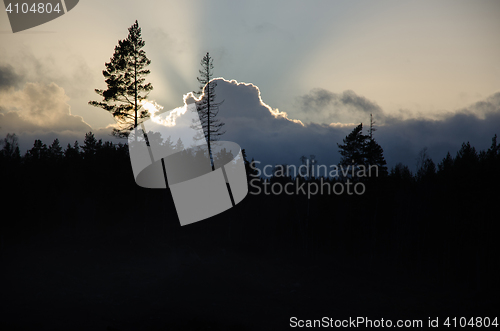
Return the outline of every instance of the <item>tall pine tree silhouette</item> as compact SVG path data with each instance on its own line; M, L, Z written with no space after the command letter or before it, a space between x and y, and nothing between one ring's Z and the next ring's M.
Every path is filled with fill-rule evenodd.
M110 61L105 64L106 68L103 73L107 86L107 90L95 89L95 92L104 98L101 102L95 101L90 101L89 104L109 111L117 121L118 127L113 129L113 135L120 137L127 137L130 130L136 127L140 122L149 116L148 112L144 109L141 110L141 101L145 99L153 87L151 83L145 83L145 78L150 72L150 70L145 69L151 62L147 57L145 52L142 48L146 45L141 36L141 30L136 19L134 24L128 29L129 33L127 38L119 42Z
M225 125L217 117L219 110L219 106L224 102L215 103L215 89L217 85L217 81L211 81L213 77L213 61L208 51L199 64L203 67L199 71L200 75L197 79L200 84L200 90L194 94L202 95L201 100L197 102L197 109L201 125L207 142L209 155L211 164L213 170L215 169L213 161L212 150L212 146L214 142L219 140L221 135L225 133L221 128ZM199 139L203 139L201 136Z

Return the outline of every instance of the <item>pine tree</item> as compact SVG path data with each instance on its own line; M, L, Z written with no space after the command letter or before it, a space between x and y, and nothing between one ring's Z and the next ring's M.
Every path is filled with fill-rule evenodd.
M259 175L259 172L256 165L256 162L253 157L252 160L249 162L247 170L248 177L253 178L259 178L258 173Z
M491 182L496 182L496 183L500 182L500 172L497 170L500 169L500 146L497 142L497 136L496 133L492 139L492 143L489 149L483 153L483 155L481 158L481 163L483 164L482 169L483 174L484 172L484 181Z
M2 150L0 152L0 158L5 159L11 161L15 160L18 161L20 160L20 151L18 141L18 139L15 133L13 134L8 133L4 139L0 140L0 146L4 145L3 146Z
M57 137L49 147L48 150L49 157L54 160L58 160L62 158L63 154L63 151L61 146L60 145L58 138Z
M241 151L246 172L248 181L252 179L253 178L257 178L258 171L257 170L255 165L255 161L252 157L252 162L248 161L245 148L244 150L243 148Z
M371 113L370 116L370 127L368 133L369 131L369 137L373 139L373 132L377 131L377 127L376 129L375 126L376 122L373 119L373 117Z
M337 143L341 157L340 165L345 166L355 166L365 165L365 143L368 137L362 133L362 123L360 123L352 132L343 139L343 145Z
M100 148L102 147L102 140L101 138L98 142L97 140L92 132L88 132L85 136L84 145L82 146L84 158L87 159L92 159Z
M120 137L126 137L131 129L135 128L140 122L150 116L146 109L141 109L141 101L145 99L153 87L151 83L145 84L145 76L151 72L144 68L152 62L147 57L143 48L146 43L142 40L141 31L137 21L128 29L129 33L127 38L119 42L109 63L105 64L106 68L103 73L107 86L107 90L95 89L95 93L103 97L103 102L91 101L88 104L102 108L111 113L117 121L118 127L113 129L113 135Z
M385 177L388 173L386 164L387 164L385 159L383 155L383 150L381 146L372 138L369 136L365 145L365 164L370 166L377 165L378 172L378 176Z
M75 147L71 146L72 145L68 143L68 144L64 152L64 156L65 160L74 160L78 159L79 155L79 145L78 147L76 140L75 143Z
M182 151L184 150L184 146L182 141L180 137L177 141L177 142L175 146L175 150L178 151Z
M233 160L234 156L231 152L232 151L227 151L226 148L223 148L215 154L215 159L221 164L226 164L230 162Z
M455 160L455 165L459 167L462 170L467 168L473 171L479 160L479 157L475 148L475 147L471 146L469 142L462 144L461 149L457 153Z
M42 160L46 158L48 153L48 149L46 145L41 140L37 139L34 143L33 147L28 151L27 152L25 158L29 159L30 160Z
M452 167L453 167L454 161L453 157L451 155L449 151L446 156L438 165L438 172L439 174L448 173L450 172Z
M219 111L219 107L222 103L215 103L215 89L217 85L217 81L211 81L213 77L213 61L208 52L203 58L200 63L202 68L199 72L201 76L197 78L200 85L200 91L194 93L199 95L203 94L202 99L197 102L197 110L202 128L207 142L210 159L213 171L214 167L211 147L214 141L218 141L220 137L224 132L221 128L225 125L217 117ZM198 139L203 139L203 137L199 137Z
M308 158L305 156L303 155L299 158L301 162L300 172L299 170L299 175L302 177L308 176L307 171L309 171L308 164ZM304 166L306 167L303 167Z
M427 147L424 147L419 153L419 154L417 158L417 164L416 179L419 181L432 179L436 172L436 168L435 164L429 156L427 152Z
M168 136L164 142L163 141L162 145L165 150L170 152L175 150L175 145L172 141L171 136Z
M400 162L394 166L391 170L391 172L390 176L400 181L402 181L406 183L411 183L413 180L413 175L409 167Z
M500 146L497 142L497 135L496 133L492 139L492 143L490 147L487 151L487 157L494 159L498 157L500 154Z
M74 150L75 148L76 154L77 155L79 156L81 152L81 148L78 141L76 139L75 142L73 146Z
M372 120L368 136L362 133L362 122L343 140L343 144L337 144L339 148L339 151L342 157L340 163L341 166L345 169L353 167L355 172L362 167L377 166L378 170L376 174L379 176L387 176L387 169L382 147L377 143L373 137L373 133L375 130L373 127L373 122Z

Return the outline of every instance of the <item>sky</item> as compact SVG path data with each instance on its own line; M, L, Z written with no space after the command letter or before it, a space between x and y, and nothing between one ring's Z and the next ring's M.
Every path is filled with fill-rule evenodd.
M107 111L87 105L90 100L100 100L94 89L106 88L102 74L104 63L109 61L118 42L127 37L129 27L138 19L146 45L144 49L151 62L148 80L155 86L149 97L167 110L182 106L184 93L198 89L197 77L201 58L209 51L214 60L214 76L224 78L219 85L221 95L232 89L231 97L239 96L233 107L220 108L228 129L227 136L247 150L248 156L272 163L295 163L303 155L315 154L320 162L337 163L339 158L337 144L359 123L368 124L371 112L377 124L376 138L383 148L389 167L400 161L413 168L419 151L425 146L436 164L450 151L453 155L466 140L480 149L488 148L495 133L500 134L500 1L177 1L85 0L62 17L22 32L12 33L6 11L0 12L0 138L9 133L17 133L23 154L37 138L49 145L56 136L64 146L69 142L82 141L86 132L91 131L104 140L113 140L109 133L114 120ZM286 113L289 120L273 116L271 110Z

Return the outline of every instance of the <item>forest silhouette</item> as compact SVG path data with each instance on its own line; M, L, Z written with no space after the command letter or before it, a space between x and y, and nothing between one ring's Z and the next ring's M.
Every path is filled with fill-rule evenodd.
M216 247L226 254L237 252L249 260L277 259L298 267L327 266L333 270L338 268L350 273L370 273L369 278L413 279L416 285L435 286L437 294L451 291L450 298L470 298L465 307L474 307L485 313L493 307L491 303L499 288L496 267L498 260L496 193L499 184L500 148L494 135L490 149L479 151L465 142L454 157L449 153L436 165L424 152L420 154L419 168L414 174L407 165L397 164L384 176L364 179L367 191L362 195L315 195L308 197L303 194L249 194L239 205L217 216L183 227L179 225L169 190L144 189L135 184L126 144L115 144L96 139L93 133L88 132L81 147L77 141L63 149L57 139L48 146L38 139L24 155L20 154L16 135L10 134L3 140L0 160L4 218L1 223L2 256L6 257L17 247L46 247L43 238L50 238L50 245L81 245L91 250L95 247L123 250L153 248L178 257L176 261L180 264L181 252L189 246L188 263ZM296 178L289 176L258 178L258 185L293 182L333 182L341 179L306 177L298 174ZM248 179L255 179L256 172L247 156L248 151L243 151ZM462 300L453 305L434 310L440 313L452 313ZM173 148L183 142L169 142ZM420 313L428 303L424 299ZM311 272L311 276L320 273L319 269Z

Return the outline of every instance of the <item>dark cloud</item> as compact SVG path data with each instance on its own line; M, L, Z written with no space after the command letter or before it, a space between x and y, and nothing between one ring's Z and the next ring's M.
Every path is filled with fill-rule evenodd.
M320 121L326 121L332 123L345 122L353 122L365 121L369 114L379 117L383 114L382 109L374 102L362 96L357 95L354 91L348 90L341 93L336 93L320 88L315 88L305 95L301 96L296 99L296 106L305 116L307 121L311 122Z
M288 163L286 164L299 164L299 156L315 154L320 164L336 164L340 160L337 146L347 134L351 132L354 126L329 125L313 123L305 124L288 118L286 114L270 107L261 100L259 90L255 85L219 80L217 90L217 101L224 101L220 108L219 116L225 123L226 134L221 138L236 142L246 149L249 156L268 164ZM436 163L440 162L448 151L454 155L463 142L469 142L478 149L487 149L491 143L491 139L495 133L500 134L500 92L482 101L439 120L421 119L404 119L385 116L376 104L350 91L337 95L324 90L317 90L308 101L320 105L324 102L332 104L335 102L349 104L368 111L377 109L380 123L374 136L383 148L390 168L400 161L414 169L416 156L422 148L427 147L430 155ZM367 121L364 126L367 130Z
M350 90L345 91L342 93L334 93L324 89L318 88L312 90L307 94L298 98L298 103L305 112L314 111L321 111L326 110L330 112L338 113L347 107L351 110L369 114L371 113L376 114L382 113L382 109L375 103L362 96L357 95L354 91Z
M353 91L349 90L343 92L338 101L336 100L334 105L341 105L353 107L355 109L364 113L371 113L376 114L383 113L381 109L376 103L372 102L365 97L356 95Z
M437 163L441 161L449 151L454 157L462 143L468 141L479 150L487 149L491 143L491 138L496 134L500 134L500 110L495 113L489 113L482 119L473 114L465 114L459 113L442 120L410 119L412 120L393 120L378 128L380 129L375 133L375 137L384 149L386 159L391 166L400 161L408 165L411 169L415 169L415 160L419 152L422 148L427 147L430 157Z
M5 90L11 88L15 88L19 86L19 85L22 81L22 76L17 74L12 66L7 64L0 64L0 90Z
M315 123L305 124L297 120L288 118L287 114L271 107L261 100L260 91L256 85L219 80L216 90L217 98L216 102L225 101L220 107L219 117L225 124L226 133L222 137L222 139L236 142L247 151L249 157L260 161L264 164L276 164L280 163L293 164L298 164L302 155L315 155L319 162L326 164L336 164L339 160L336 143L341 141L352 129L352 127L333 127L326 124L319 124Z
M384 148L387 161L393 164L400 161L414 168L416 155L423 147L427 147L430 155L436 163L440 162L445 156L448 151L454 156L464 142L468 141L478 150L483 150L489 148L491 144L491 138L496 134L500 134L500 93L496 93L482 101L473 104L454 113L448 114L439 120L419 119L410 119L404 120L388 116L383 119L385 123L376 133L376 137Z

